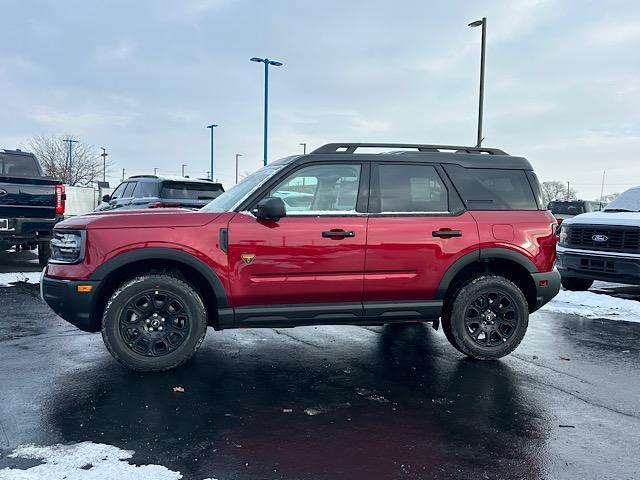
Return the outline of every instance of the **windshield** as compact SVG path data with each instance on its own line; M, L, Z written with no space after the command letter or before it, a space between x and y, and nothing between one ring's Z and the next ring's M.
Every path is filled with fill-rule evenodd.
M270 177L285 166L284 164L274 164L263 167L252 174L246 177L236 185L231 188L203 207L200 211L217 212L222 212L231 211L235 208L246 198L264 183Z
M609 211L613 212L620 211L629 211L636 212L640 211L640 187L635 187L624 192L612 201L605 207L604 211Z

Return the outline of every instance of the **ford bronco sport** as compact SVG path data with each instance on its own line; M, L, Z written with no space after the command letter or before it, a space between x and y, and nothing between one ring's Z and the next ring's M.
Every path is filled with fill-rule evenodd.
M176 209L97 213L71 218L57 225L51 245L52 256L41 281L42 296L56 313L82 330L101 333L108 350L122 364L139 371L168 370L186 362L202 343L208 325L219 329L335 324L374 325L403 322L427 321L442 327L450 343L462 353L478 359L496 359L513 351L523 339L530 315L559 292L560 278L554 267L556 252L555 220L542 203L539 184L528 161L497 149L424 145L372 144L328 144L309 154L282 158L259 170L196 212ZM399 150L370 154L362 149Z

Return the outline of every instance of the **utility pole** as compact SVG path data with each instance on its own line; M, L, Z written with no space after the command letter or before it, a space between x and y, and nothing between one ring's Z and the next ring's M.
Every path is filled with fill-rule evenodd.
M216 124L212 124L207 126L208 130L209 128L211 132L210 152L210 156L211 180L213 180L214 166L214 147L213 149L214 142L214 138L213 129L220 126ZM209 175L206 176L209 177Z
M566 201L569 201L570 197L570 183L571 182L567 181L567 188Z
M306 154L306 143L299 143L300 146L303 146L303 154Z
M186 176L185 175L185 167L188 165L186 164L182 164L182 177Z
M239 175L238 170L239 162L238 160L241 155L242 157L242 154L235 153L235 184L238 184L238 177Z
M78 141L70 138L66 139L63 140L68 144L67 159L68 178L67 180L69 184L73 184L72 173L72 147L73 143L78 143Z
M154 167L154 175L157 175L158 169L157 167Z
M601 191L600 199L600 204L604 203L603 202L604 188L605 180L605 176L606 170L603 170L602 180Z
M469 23L469 27L475 27L482 26L481 54L480 69L480 83L479 102L478 123L477 142L476 147L480 148L483 140L482 132L483 120L483 111L484 89L485 65L486 39L486 32L487 20L485 16L480 20Z
M122 171L122 181L124 181L125 177L125 168L123 168Z
M103 182L107 181L106 180L106 157L109 155L106 153L106 149L105 147L101 147L101 148L103 152L100 156L104 157L103 158Z

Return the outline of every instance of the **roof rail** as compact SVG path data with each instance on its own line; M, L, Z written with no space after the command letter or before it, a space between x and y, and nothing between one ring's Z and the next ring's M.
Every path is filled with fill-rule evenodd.
M386 143L329 143L318 148L310 153L317 154L346 153L351 154L355 153L358 148L368 147L379 148L412 148L422 152L431 152L452 151L456 153L485 153L495 155L509 155L500 149L492 148L444 145L416 144Z
M146 174L142 174L140 175L134 175L127 178L160 178L156 175Z

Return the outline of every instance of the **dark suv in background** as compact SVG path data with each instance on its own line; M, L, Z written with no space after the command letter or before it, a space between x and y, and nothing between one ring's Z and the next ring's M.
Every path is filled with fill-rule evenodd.
M160 208L173 207L199 209L224 192L222 184L207 180L184 177L164 177L153 175L140 175L130 177L119 185L112 194L103 196L102 202L94 211L103 211L120 209Z

